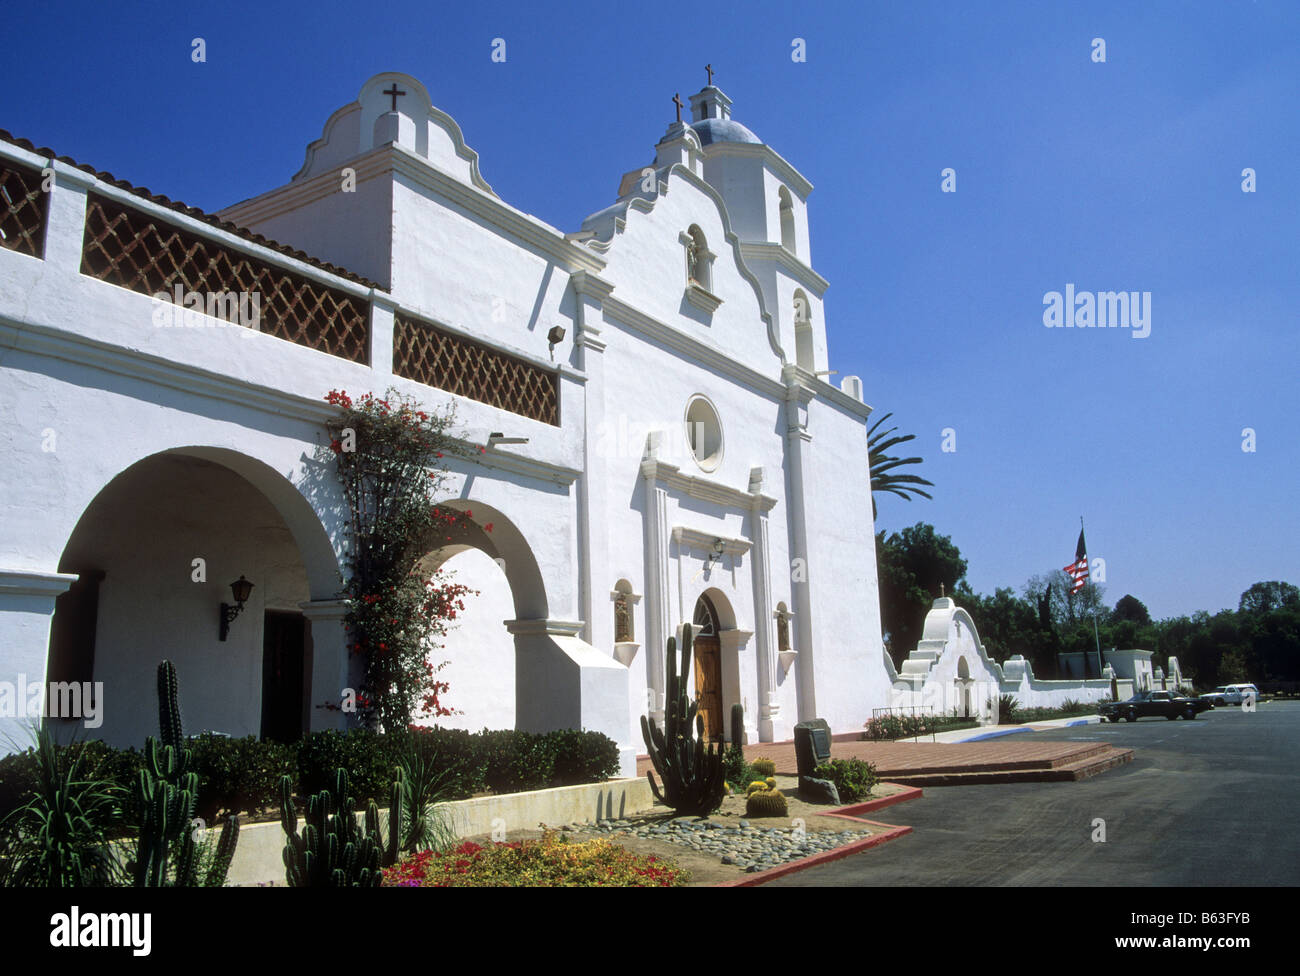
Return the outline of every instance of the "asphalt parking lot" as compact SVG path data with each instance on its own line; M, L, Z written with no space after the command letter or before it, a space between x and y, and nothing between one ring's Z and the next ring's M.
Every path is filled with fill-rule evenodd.
M1235 706L1206 712L1193 721L1157 718L1022 734L1039 740L1100 741L1135 749L1134 762L1081 782L946 787L927 787L923 798L879 811L875 819L913 826L914 833L872 850L770 882L775 886L1005 885L1018 886L1242 886L1300 884L1300 761L1300 701L1263 703L1251 714Z

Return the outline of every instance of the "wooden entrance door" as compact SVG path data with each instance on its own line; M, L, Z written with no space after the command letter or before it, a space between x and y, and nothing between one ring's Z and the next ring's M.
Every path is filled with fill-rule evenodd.
M721 688L720 642L717 636L702 636L694 639L693 646L695 687L699 713L704 719L704 733L708 741L721 740L723 731L723 712Z
M264 636L261 735L263 739L289 743L301 740L305 730L304 710L305 697L305 620L301 613L267 611L265 615Z

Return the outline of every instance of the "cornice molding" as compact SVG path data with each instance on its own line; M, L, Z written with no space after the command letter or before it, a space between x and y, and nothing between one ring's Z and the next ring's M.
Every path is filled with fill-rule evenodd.
M244 381L180 362L112 345L78 334L31 323L20 323L0 314L0 349L10 348L97 369L190 394L264 411L270 414L324 426L337 418L337 410L322 400ZM497 469L568 485L580 478L582 472L568 466L490 449L485 455L472 452L464 467ZM431 393L461 400L452 393L397 377L376 376L372 378L373 393L382 394L381 381L405 385L425 396ZM541 423L501 410L502 415L527 423ZM328 355L315 350L288 344L303 354ZM364 371L367 367L339 359L340 364ZM467 446L480 447L465 438L453 438ZM481 408L496 409L476 401L468 401Z
M720 536L716 533L679 525L672 528L672 538L680 546L684 544L690 552L697 550L711 553L716 542L721 539L723 546L722 556L742 556L752 548L752 543L748 540L734 537Z
M641 475L652 483L662 483L666 488L695 499L721 505L733 509L746 511L755 509L761 512L770 511L777 503L777 499L766 495L752 493L731 487L721 482L696 476L684 474L678 466L651 457L641 461Z
M0 597L34 596L47 598L51 600L67 591L79 578L78 574L73 574L21 569L0 569Z
M742 254L751 261L776 263L793 278L813 292L820 300L829 286L829 282L821 276L808 265L801 261L782 244L767 242L742 242L741 247Z

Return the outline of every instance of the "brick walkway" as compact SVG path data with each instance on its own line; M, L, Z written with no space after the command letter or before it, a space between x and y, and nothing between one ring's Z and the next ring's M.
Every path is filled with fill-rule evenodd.
M967 743L837 741L832 743L832 758L858 758L873 763L881 779L895 782L928 781L934 783L963 781L952 777L976 777L987 782L989 775L1007 774L1014 779L1076 779L1080 776L1064 774L1088 770L1100 771L1132 758L1131 750L1118 750L1106 744L1009 741L1017 736ZM794 746L791 742L763 743L743 747L748 759L761 756L774 760L778 774L797 775ZM648 756L639 756L637 766L638 774L642 776L652 767Z

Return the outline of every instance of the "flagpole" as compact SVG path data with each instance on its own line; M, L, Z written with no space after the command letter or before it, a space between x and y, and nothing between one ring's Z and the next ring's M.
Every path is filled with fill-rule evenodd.
M1099 643L1099 637L1097 623L1096 607L1094 604L1094 611L1093 615L1095 644L1098 658L1098 677L1102 678L1104 669ZM1080 518L1081 526L1081 533L1084 533L1084 523L1082 515ZM1089 585L1091 585L1091 561L1089 561Z

